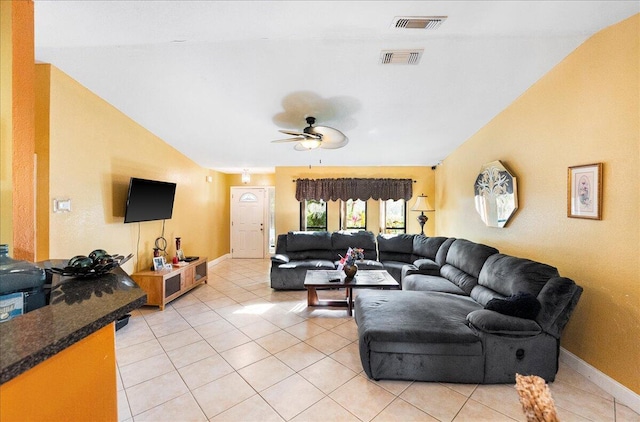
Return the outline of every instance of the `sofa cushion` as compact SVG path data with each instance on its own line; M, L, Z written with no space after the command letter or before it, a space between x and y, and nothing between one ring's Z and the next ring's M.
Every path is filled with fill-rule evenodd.
M441 246L447 239L446 237L429 237L421 235L415 235L413 238L413 245L412 252L414 255L414 260L422 258L428 258L432 260L435 260L438 251Z
M440 271L441 276L456 284L459 287L468 295L477 284L477 278L481 270L484 263L488 257L498 252L497 249L481 244L476 243L463 239L457 239L451 243L451 245L448 250L445 262Z
M489 246L469 241L465 239L456 239L451 245L448 251L445 262L459 269L476 278L478 277L485 262L489 256L496 254L498 250Z
M484 309L470 312L467 317L468 322L481 331L492 334L514 336L532 336L540 334L542 331L540 326L534 321L530 319L526 319L505 315L489 310Z
M319 250L312 249L308 250L296 251L291 251L286 254L290 260L310 260L317 259L328 260L332 261L337 257L335 253L330 249L321 249Z
M466 292L456 285L443 277L437 276L418 274L411 274L405 276L402 280L402 290L427 291L432 291L448 293L459 295L466 295Z
M314 250L332 250L332 244L331 233L324 231L314 232L306 231L287 232L287 252Z
M383 262L390 262L394 261L397 262L401 262L405 264L411 264L413 261L413 254L407 254L391 252L379 252L379 260Z
M332 249L335 255L339 254L343 256L349 248L362 248L364 251L364 259L371 260L377 260L376 236L370 231L363 231L353 232L339 231L331 233L331 245L328 249Z
M407 263L412 263L414 259L412 254L413 252L413 241L414 235L407 234L387 235L378 234L377 238L380 261L395 261Z
M432 259L424 258L413 261L413 265L420 271L424 273L429 273L435 275L439 275L440 266L435 262Z
M291 260L290 259L287 255L283 254L275 254L275 255L271 257L271 259L272 263L277 265L289 262Z
M521 292L515 295L509 296L503 299L492 299L485 305L485 309L492 310L502 314L527 319L535 319L542 307L536 297L528 293Z
M440 270L440 275L447 280L462 289L466 295L470 295L471 291L477 284L477 278L449 264L445 264Z
M409 254L413 253L413 241L414 235L407 234L387 235L379 234L377 237L379 252L389 252Z
M523 292L537 296L542 288L549 279L559 275L557 269L548 265L526 259L511 256L502 254L495 254L487 259L479 275L478 284L493 290L503 295L508 296Z
M493 290L480 285L476 285L471 291L470 295L475 301L485 307L487 303L494 298L503 299L505 296L498 293Z
M355 305L357 323L360 340L380 351L382 347L394 347L391 343L399 343L419 345L425 343L436 344L461 344L478 343L473 353L482 353L479 339L466 323L468 313L482 308L470 298L437 292L363 290L358 292ZM469 347L461 346L460 353L469 353ZM455 346L450 346L450 353L455 353Z
M441 266L445 264L446 262L446 258L450 247L456 239L457 238L447 238L439 248L435 258L435 262L439 265Z

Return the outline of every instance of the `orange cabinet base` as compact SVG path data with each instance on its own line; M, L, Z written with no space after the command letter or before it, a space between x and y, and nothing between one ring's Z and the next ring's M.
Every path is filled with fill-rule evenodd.
M87 337L15 378L0 386L0 422L21 421L117 421L117 396L114 323L111 323Z

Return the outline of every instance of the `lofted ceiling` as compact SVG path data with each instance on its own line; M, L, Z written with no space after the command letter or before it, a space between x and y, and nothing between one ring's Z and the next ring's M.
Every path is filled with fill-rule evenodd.
M35 36L36 60L53 64L200 165L227 173L272 171L277 166L371 166L434 165L445 158L595 32L640 12L639 1L210 1L53 1L35 0ZM295 151L292 143L276 144L270 142L285 137L278 129L303 129L306 116L315 116L318 124L340 129L351 141L342 149ZM396 29L391 26L396 16L448 16L439 29ZM381 50L424 50L418 65L380 64Z

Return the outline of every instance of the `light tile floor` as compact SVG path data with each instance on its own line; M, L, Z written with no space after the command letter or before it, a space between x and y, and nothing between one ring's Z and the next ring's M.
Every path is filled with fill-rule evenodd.
M118 409L120 421L472 421L525 421L514 385L479 385L369 380L363 372L359 357L356 323L344 310L306 308L306 291L274 291L269 286L269 260L230 259L212 267L207 285L200 286L170 304L162 312L155 307L143 307L133 313L128 325L116 332L118 379ZM550 387L561 421L640 421L640 416L570 368L561 364L556 380Z

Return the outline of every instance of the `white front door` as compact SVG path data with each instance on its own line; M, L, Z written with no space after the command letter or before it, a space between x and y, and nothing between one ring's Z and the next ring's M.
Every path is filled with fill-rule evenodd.
M267 191L265 188L249 188L231 187L231 246L232 258L264 258L266 240L265 221L266 211L265 207Z

